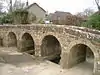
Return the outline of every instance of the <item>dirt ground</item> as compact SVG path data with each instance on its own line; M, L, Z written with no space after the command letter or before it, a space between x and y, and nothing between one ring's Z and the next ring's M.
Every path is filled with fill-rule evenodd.
M60 65L53 63L47 60L42 60L39 58L36 59L36 58L29 55L25 53L22 53L16 52L16 48L0 48L0 75L92 75L93 65L93 63L87 62L82 63L70 69L62 69L60 66Z

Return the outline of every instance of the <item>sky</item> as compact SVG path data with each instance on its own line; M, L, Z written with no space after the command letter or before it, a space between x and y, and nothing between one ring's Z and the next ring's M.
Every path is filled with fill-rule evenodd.
M29 0L28 1L29 1L29 4L35 3L34 2L39 4L41 7L47 11L49 12L47 13L52 13L56 11L62 11L69 12L73 14L75 14L79 12L83 12L85 10L83 9L90 8L96 10L97 10L96 3L95 5L95 0ZM20 1L25 2L27 1L27 0L22 0Z
M60 11L71 12L72 14L76 14L77 12L81 12L85 10L83 9L90 8L96 10L97 10L96 3L95 5L95 0L28 0L29 1L29 4L31 4L35 2L37 3L43 8L50 13L52 13L56 11ZM25 2L26 1L28 1L26 0L21 0Z

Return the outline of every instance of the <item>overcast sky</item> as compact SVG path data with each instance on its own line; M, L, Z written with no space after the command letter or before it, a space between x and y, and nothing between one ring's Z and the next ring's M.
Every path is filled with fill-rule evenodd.
M59 11L72 12L70 13L74 14L78 12L82 12L84 9L88 8L91 8L97 10L97 8L95 2L94 1L96 0L29 0L27 1L29 1L29 4L31 4L35 2L37 3L43 8L50 13L52 12ZM24 0L20 0L25 2L28 0Z

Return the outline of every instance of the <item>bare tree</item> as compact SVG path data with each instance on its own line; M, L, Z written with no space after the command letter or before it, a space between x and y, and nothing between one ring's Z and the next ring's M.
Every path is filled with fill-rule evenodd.
M99 11L100 11L100 7L99 3L100 1L99 0L95 0L97 6Z
M10 4L9 2L10 8L10 12L12 12L12 0L10 0Z
M85 9L83 12L78 12L76 15L79 17L87 16L87 17L92 15L94 12L94 10L90 8Z
M83 12L79 12L75 15L79 17L83 17L84 15L84 13Z
M26 3L21 2L21 0L1 0L3 1L7 4L6 9L7 10L9 11L7 12L11 12L17 10L15 9L20 9L24 8L25 4Z
M0 3L0 14L2 11L3 7L3 3L1 1Z
M8 11L12 11L12 0L0 0L2 3L6 3L7 4L4 8Z
M17 10L18 9L23 9L25 7L25 3L21 2L19 1L21 0L16 0L13 5L12 7L13 11Z
M86 8L88 9L85 9L83 13L85 16L89 16L93 14L94 12L94 10L90 8Z

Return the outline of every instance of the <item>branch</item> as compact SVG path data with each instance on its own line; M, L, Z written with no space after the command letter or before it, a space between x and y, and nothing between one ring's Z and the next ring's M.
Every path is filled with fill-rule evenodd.
M99 0L95 0L97 6L99 11L100 11L100 9Z

